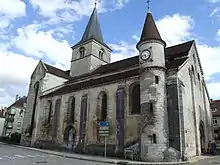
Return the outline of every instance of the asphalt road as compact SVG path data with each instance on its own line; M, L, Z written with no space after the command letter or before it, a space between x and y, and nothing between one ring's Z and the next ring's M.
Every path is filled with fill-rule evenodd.
M219 155L217 156L216 156L212 158L198 161L198 162L191 164L194 165L220 165L220 155ZM212 157L211 155L210 157Z
M67 158L56 156L50 154L46 154L41 152L28 150L27 149L19 148L11 146L4 145L0 144L0 165L103 165L107 163L100 163L88 161L79 160L68 158Z

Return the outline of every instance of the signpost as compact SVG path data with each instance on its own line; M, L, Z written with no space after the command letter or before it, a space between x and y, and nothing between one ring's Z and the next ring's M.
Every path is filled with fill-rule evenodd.
M105 143L104 141L105 145L105 153L104 154L106 159L106 154L107 142L107 138L109 135L109 123L106 121L102 121L100 122L99 123L99 135L100 137L104 137L105 139Z

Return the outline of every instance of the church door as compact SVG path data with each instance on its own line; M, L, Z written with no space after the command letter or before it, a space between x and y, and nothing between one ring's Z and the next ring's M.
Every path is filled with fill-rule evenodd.
M70 151L73 147L75 138L74 137L74 130L75 129L71 128L68 133L68 141L67 146L69 150L70 148Z

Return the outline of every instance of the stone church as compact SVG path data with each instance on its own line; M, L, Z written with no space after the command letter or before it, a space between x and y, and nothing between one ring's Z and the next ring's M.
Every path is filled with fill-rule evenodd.
M147 13L140 40L135 47L139 50L139 55L119 61L111 63L111 49L104 41L100 26L96 6L92 13L87 26L81 40L72 47L72 57L70 70L65 71L52 66L41 61L38 64L31 77L28 94L27 105L27 109L25 115L21 143L22 145L46 148L70 149L75 152L92 154L103 155L104 151L104 138L99 135L99 122L106 121L109 123L109 135L107 138L107 154L112 156L123 155L130 147L135 146L135 151L143 161L167 161L170 154L176 155L177 159L186 159L201 154L206 147L209 140L212 140L212 120L210 106L210 99L203 76L203 71L197 50L195 41L191 41L168 47L166 47L166 43L161 37L151 13Z

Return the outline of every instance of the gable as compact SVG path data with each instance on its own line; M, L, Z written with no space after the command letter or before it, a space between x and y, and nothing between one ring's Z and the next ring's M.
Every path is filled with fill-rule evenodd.
M55 76L67 79L71 78L69 76L69 71L64 71L60 69L45 63L44 64L46 68L46 71L51 74L55 75Z

